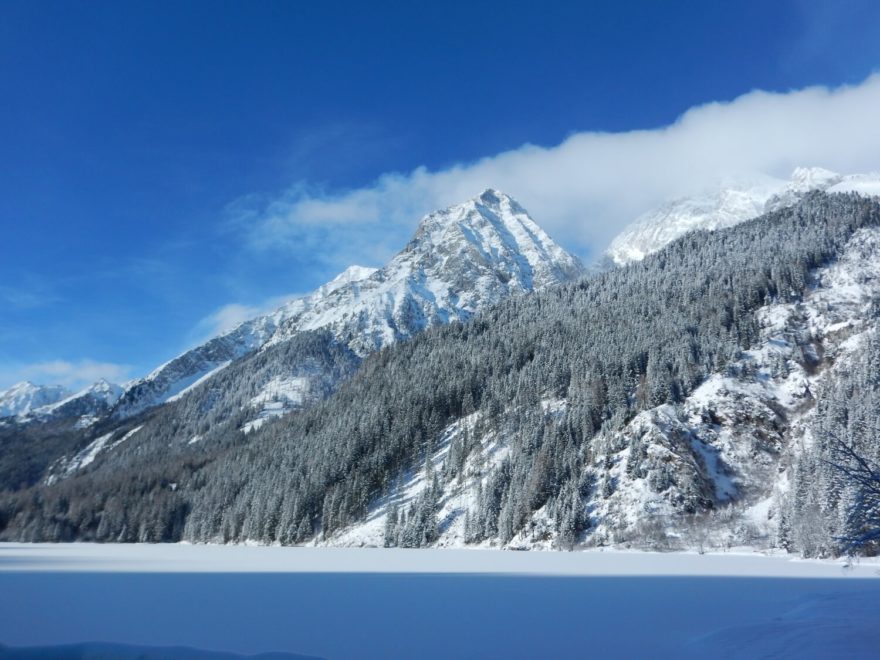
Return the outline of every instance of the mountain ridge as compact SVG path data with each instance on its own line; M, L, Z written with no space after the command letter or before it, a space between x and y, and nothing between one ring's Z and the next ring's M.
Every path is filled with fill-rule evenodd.
M288 340L298 332L330 328L335 336L361 357L437 324L470 318L475 312L507 296L525 293L579 277L585 270L578 260L554 243L518 203L505 194L489 189L470 200L424 216L409 243L381 269L353 266L308 295L287 302L274 311L248 321L168 361L129 386L112 414L122 419L171 398L247 354Z

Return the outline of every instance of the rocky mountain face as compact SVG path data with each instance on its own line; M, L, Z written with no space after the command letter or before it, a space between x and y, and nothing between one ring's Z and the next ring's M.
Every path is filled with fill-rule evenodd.
M688 232L699 230L715 230L730 227L763 214L795 205L809 191L823 191L831 193L857 192L869 196L880 195L880 174L841 175L821 168L796 168L789 181L767 177L728 182L704 195L677 199L639 217L612 241L604 256L606 261L618 266L640 260Z
M102 379L88 387L51 405L38 409L31 414L30 418L42 421L49 419L64 419L77 418L76 426L81 429L89 426L107 415L120 399L124 391L123 387Z
M0 417L0 489L28 487L44 477L50 464L60 456L75 450L84 437L90 437L94 432L93 425L105 419L122 392L122 387L101 380L75 394L58 386L38 386L28 383L13 388L5 394L13 394L5 399L20 404L6 409L17 414Z
M615 483L614 493L595 508L601 522L595 534L605 542L657 540L670 537L669 524L652 526L643 513L650 511L659 520L679 520L678 534L689 533L681 518L692 498L703 499L711 505L702 508L704 540L712 539L716 545L743 545L778 542L782 515L788 505L789 486L797 481L791 471L806 443L812 442L812 428L817 420L817 404L877 337L880 327L876 306L880 298L880 228L872 227L855 232L836 260L812 272L806 295L801 300L772 302L757 309L758 336L751 348L737 353L724 370L712 375L677 405L664 404L641 413L623 428L616 442L609 434L607 441L620 447L605 480ZM669 468L688 477L669 485Z

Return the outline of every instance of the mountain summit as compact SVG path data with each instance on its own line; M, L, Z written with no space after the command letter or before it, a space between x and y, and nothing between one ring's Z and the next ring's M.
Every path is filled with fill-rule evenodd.
M12 386L4 391L0 391L0 417L23 415L41 407L55 403L71 394L67 389L59 385L40 386L27 381L23 381Z
M301 313L288 309L287 317L270 340L269 344L287 340L296 332L328 327L357 353L362 356L435 325L468 318L481 309L509 296L533 291L576 278L584 270L579 261L556 244L511 197L494 190L487 190L475 198L425 216L407 246L384 267L363 278L334 289L331 295L308 301Z
M583 272L583 264L556 244L515 200L504 193L489 189L470 200L424 216L407 246L380 270L355 265L312 293L284 304L272 313L255 318L171 360L128 387L115 412L122 418L180 395L232 362L250 353L288 341L303 331L327 329L340 342L361 357L433 326L467 318L509 296L531 292L579 277Z

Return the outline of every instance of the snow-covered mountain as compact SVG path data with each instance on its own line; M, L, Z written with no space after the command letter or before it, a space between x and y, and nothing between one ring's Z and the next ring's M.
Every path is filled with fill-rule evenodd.
M722 183L718 189L699 196L676 199L639 217L613 240L605 254L606 259L617 265L638 261L686 233L696 230L715 230L730 227L768 212L795 205L808 191L817 190L829 192L855 192L871 196L880 195L880 173L847 175L841 175L819 167L806 168L802 167L794 170L789 181L768 177L759 177Z
M286 308L285 318L268 342L272 344L284 341L296 332L328 327L357 353L364 355L435 325L468 318L478 311L509 296L534 291L575 278L583 272L580 262L552 241L549 237L511 197L493 190L486 190L478 197L426 216L408 245L384 267L363 278L334 288L330 294L318 297L299 309Z
M52 385L46 386L36 385L28 381L24 381L14 385L8 389L0 392L0 417L24 415L38 408L55 403L70 395L70 391L59 385Z
M37 386L27 382L15 386L1 395L5 406L7 395L12 403L5 409L17 409L5 416L14 416L16 422L24 423L57 419L77 418L76 424L77 428L89 426L102 416L107 414L120 398L124 389L101 378L92 385L73 393L59 385Z
M51 418L78 418L76 425L81 428L90 425L102 416L109 412L123 394L124 390L121 386L109 382L104 379L100 380L78 392L55 403L41 408L33 412L31 416L44 419Z
M579 261L552 241L517 202L499 191L487 190L475 198L424 217L409 244L382 269L353 266L309 295L290 301L273 312L246 322L171 360L128 387L113 414L126 417L179 396L236 360L261 348L283 343L302 331L330 328L335 337L361 357L432 326L471 317L474 313L509 296L538 290L579 277L584 271Z

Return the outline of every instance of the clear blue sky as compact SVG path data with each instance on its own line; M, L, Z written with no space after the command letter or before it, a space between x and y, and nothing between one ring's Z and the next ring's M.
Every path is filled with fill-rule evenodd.
M782 92L815 84L859 83L877 67L880 26L873 2L739 2L508 2L319 2L4 2L0 13L0 389L24 374L38 380L73 379L68 370L84 360L126 366L129 376L140 375L200 338L207 317L229 302L257 305L272 297L312 289L346 266L301 250L256 251L243 246L241 227L229 221L229 207L249 198L272 198L300 182L331 193L368 185L385 172L408 172L419 166L440 170L529 143L553 147L575 131L620 131L665 126L693 105L732 99L755 88Z

